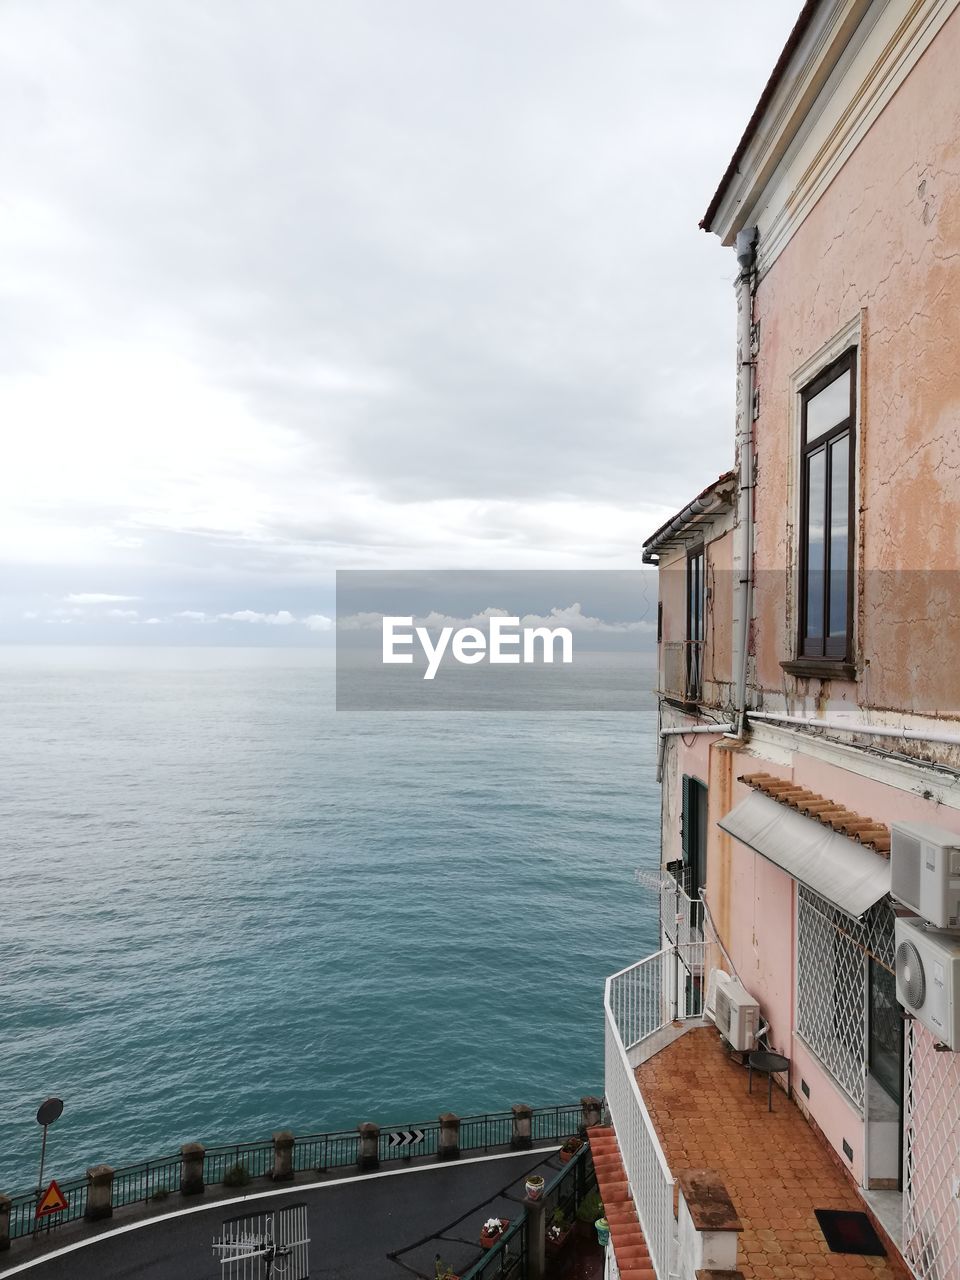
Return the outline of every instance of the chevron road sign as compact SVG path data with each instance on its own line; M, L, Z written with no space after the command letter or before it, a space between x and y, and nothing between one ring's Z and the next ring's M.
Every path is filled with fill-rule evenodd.
M406 1153L423 1143L424 1131L419 1129L393 1131L388 1134L389 1144L389 1151L395 1151L400 1150Z

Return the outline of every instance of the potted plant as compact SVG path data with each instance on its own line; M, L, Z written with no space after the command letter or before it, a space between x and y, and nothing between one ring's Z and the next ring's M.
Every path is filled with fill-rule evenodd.
M587 1194L581 1202L576 1212L578 1238L586 1242L590 1240L593 1234L593 1227L598 1218L603 1217L603 1206L600 1194L596 1189Z
M486 1220L483 1226L480 1239L481 1247L485 1250L489 1249L497 1243L506 1231L509 1225L509 1220L496 1217Z
M238 1162L225 1173L223 1180L223 1185L230 1188L236 1188L248 1185L252 1180L249 1172L244 1164Z
M563 1210L557 1207L547 1228L545 1234L547 1253L556 1256L566 1244L572 1234L573 1224L569 1222Z
M543 1193L545 1183L543 1176L531 1174L526 1177L525 1186L526 1196L531 1200L536 1201L540 1199Z
M435 1257L435 1280L460 1280L460 1278L447 1264L442 1261L441 1257L438 1253Z
M559 1153L561 1163L568 1163L582 1148L584 1144L582 1139L575 1136L567 1139L561 1148Z

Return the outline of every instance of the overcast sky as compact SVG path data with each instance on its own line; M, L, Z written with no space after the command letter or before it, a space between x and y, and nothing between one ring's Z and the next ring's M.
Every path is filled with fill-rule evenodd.
M0 349L2 640L144 638L182 642L196 636L308 642L331 612L335 568L638 568L642 538L732 462L734 255L696 227L797 13L800 0L685 0L4 0L0 8L0 281L5 326Z

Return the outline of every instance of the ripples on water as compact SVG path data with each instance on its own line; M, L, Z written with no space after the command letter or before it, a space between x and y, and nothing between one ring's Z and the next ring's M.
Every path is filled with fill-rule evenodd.
M101 1159L116 1165L172 1150L185 1140L250 1140L287 1126L301 1132L430 1118L447 1108L464 1114L573 1099L602 1087L602 979L656 946L656 902L632 881L634 868L657 861L658 818L653 697L640 715L388 715L334 713L330 656L310 650L0 650L2 850L0 854L0 1190L30 1186L38 1153L37 1104L51 1092L66 1098L66 1110L50 1136L49 1169L66 1177Z

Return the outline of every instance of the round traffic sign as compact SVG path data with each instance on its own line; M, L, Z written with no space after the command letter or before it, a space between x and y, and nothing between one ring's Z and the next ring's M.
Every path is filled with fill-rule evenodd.
M41 1105L38 1110L36 1118L38 1123L43 1126L49 1125L55 1122L62 1114L64 1107L63 1101L58 1098L52 1097L45 1100Z

